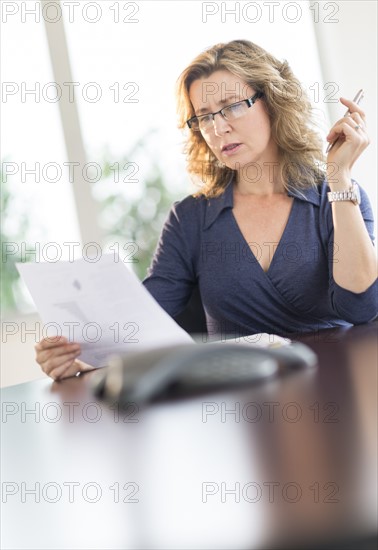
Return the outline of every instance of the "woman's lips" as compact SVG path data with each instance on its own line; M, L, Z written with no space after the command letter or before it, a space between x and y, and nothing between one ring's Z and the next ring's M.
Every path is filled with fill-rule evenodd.
M240 143L232 143L222 147L222 151L221 149L222 154L227 156L237 153L240 148L242 144Z

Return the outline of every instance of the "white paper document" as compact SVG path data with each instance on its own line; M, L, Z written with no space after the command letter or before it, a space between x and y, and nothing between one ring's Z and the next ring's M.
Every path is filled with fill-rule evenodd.
M62 335L73 341L80 343L82 352L78 359L97 367L106 366L106 360L111 354L176 344L193 342L193 340L160 306L141 283L135 274L128 269L118 257L111 254L105 254L96 263L83 259L67 262L18 263L17 267L31 294L42 319L44 336Z

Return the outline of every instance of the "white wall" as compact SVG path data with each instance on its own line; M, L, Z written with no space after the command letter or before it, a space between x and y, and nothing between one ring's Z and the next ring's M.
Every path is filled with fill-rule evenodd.
M331 19L339 19L339 23L327 23L321 20L314 24L323 73L324 82L335 82L340 89L337 97L342 96L352 99L360 88L364 88L365 94L361 107L366 111L368 131L371 141L369 146L355 164L353 176L367 191L373 207L376 221L377 221L377 93L377 1L351 1L345 0L340 2L327 2L338 6L339 10ZM328 103L331 121L335 121L345 114L345 107L334 103Z
M35 355L34 345L38 339L38 332L41 325L41 320L37 314L26 315L11 317L1 323L1 353L0 351L1 364L0 387L4 387L42 378L46 376L42 371L34 359ZM26 332L34 329L37 329L37 336Z

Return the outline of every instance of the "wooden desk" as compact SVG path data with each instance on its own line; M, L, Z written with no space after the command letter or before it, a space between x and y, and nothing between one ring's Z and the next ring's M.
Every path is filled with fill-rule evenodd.
M11 387L3 391L1 435L2 465L2 549L109 549L132 548L145 549L212 548L217 549L286 548L375 548L377 529L377 374L376 324L298 336L319 354L319 367L254 387L155 404L143 410L133 406L124 412L96 401L89 390L90 373L58 383L48 379Z

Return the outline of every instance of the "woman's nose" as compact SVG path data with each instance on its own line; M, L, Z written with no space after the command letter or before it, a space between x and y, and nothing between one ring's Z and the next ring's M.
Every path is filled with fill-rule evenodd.
M228 121L223 117L221 113L217 113L213 118L213 122L215 134L219 137L230 131L230 126Z

